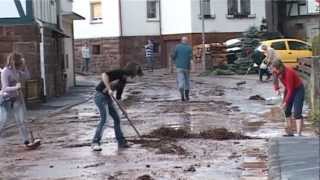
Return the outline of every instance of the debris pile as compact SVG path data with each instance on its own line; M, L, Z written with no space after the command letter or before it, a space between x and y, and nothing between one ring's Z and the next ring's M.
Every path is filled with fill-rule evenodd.
M177 139L195 138L199 138L217 140L232 140L251 139L251 137L245 136L240 133L231 132L224 128L219 128L211 129L197 133L191 133L184 129L180 128L175 129L175 128L162 127L153 131L149 134L143 136L143 139L134 139L129 141L135 144L139 144L143 147L157 149L157 154L168 154L187 155L188 153L184 148L175 144Z
M250 137L242 135L243 134L231 132L229 131L225 128L215 128L217 129L212 129L205 131L201 132L200 134L200 138L208 139L221 140L229 140L233 139L234 140L247 139L251 139Z
M175 128L162 127L153 131L148 135L144 136L146 137L157 138L162 138L160 139L166 138L164 139L171 138L189 138L190 136L189 132L186 130L182 128L175 129Z
M265 101L266 99L259 95L253 95L255 96L251 96L250 95L249 100L256 100L261 101Z
M143 175L141 176L140 176L136 179L139 180L155 180L149 175Z

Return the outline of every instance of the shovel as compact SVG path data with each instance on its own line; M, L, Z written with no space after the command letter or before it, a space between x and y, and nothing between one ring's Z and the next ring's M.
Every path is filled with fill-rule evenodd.
M134 125L130 118L129 118L128 114L124 108L118 100L112 95L110 95L112 99L117 105L124 115L128 121L129 123L132 127L140 139L142 139L142 137L137 129Z
M252 68L252 66L251 64L247 70L246 74L245 75L244 74L242 78L243 80L244 81L241 81L235 84L238 86L246 84L246 81L244 80L247 75L248 75L248 74Z

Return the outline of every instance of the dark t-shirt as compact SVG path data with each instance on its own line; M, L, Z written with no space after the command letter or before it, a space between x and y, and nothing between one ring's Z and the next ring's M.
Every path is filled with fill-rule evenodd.
M128 75L129 74L125 71L120 69L116 70L113 70L105 73L109 76L109 82L115 81L118 80L121 82L126 82L126 78ZM97 91L102 93L106 95L108 95L108 93L103 93L103 91L106 87L103 81L99 81L101 82L97 85L96 90Z

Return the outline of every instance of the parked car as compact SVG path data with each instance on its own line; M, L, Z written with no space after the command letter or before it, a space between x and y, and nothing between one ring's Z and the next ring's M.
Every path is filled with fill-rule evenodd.
M259 45L258 50L261 50L261 46L264 44L275 49L279 57L284 63L293 67L296 67L298 64L297 60L298 58L307 57L311 57L312 55L312 49L311 45L304 41L296 39L276 39L272 40L262 41L260 47Z
M235 62L233 61L236 61L238 57L237 58L237 54L242 52L242 39L240 38L234 38L236 39L231 39L224 42L225 46L226 44L227 50L226 49L227 53L228 64L231 64Z

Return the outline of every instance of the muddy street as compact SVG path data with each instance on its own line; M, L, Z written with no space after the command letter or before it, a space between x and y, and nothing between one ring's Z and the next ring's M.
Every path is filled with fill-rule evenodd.
M124 134L132 145L129 149L118 150L115 139L112 120L109 118L103 138L102 152L92 152L90 146L94 131L99 119L99 114L92 99L82 103L49 117L46 110L30 110L29 124L35 132L35 136L42 138L43 144L40 149L33 151L25 151L21 145L18 133L15 127L8 128L1 136L0 143L0 179L6 180L10 179L43 180L47 179L72 180L86 179L91 180L117 180L152 179L159 180L176 179L187 180L191 179L236 180L248 174L252 173L263 178L267 176L265 163L267 159L267 146L269 138L281 136L284 130L284 123L276 103L270 103L274 94L271 83L259 83L256 76L249 76L248 83L237 88L236 83L242 80L240 76L204 76L192 75L192 86L190 102L181 102L176 87L175 75L159 69L153 73L146 73L144 77L135 80L129 83L125 90L123 103L138 130L145 136L145 141L139 140L124 116L121 121ZM220 137L221 133L216 133L211 130L223 128L222 132L234 133L248 138L237 138L233 136L227 139L209 138L205 137ZM94 86L89 86L78 92L79 98L90 97L94 91ZM80 77L93 85L97 82L96 77ZM250 168L250 162L260 162L259 168ZM160 132L154 133L161 128L167 128L164 134ZM171 133L173 137L165 138L161 137ZM172 133L170 129L182 131ZM312 133L306 132L306 136Z

